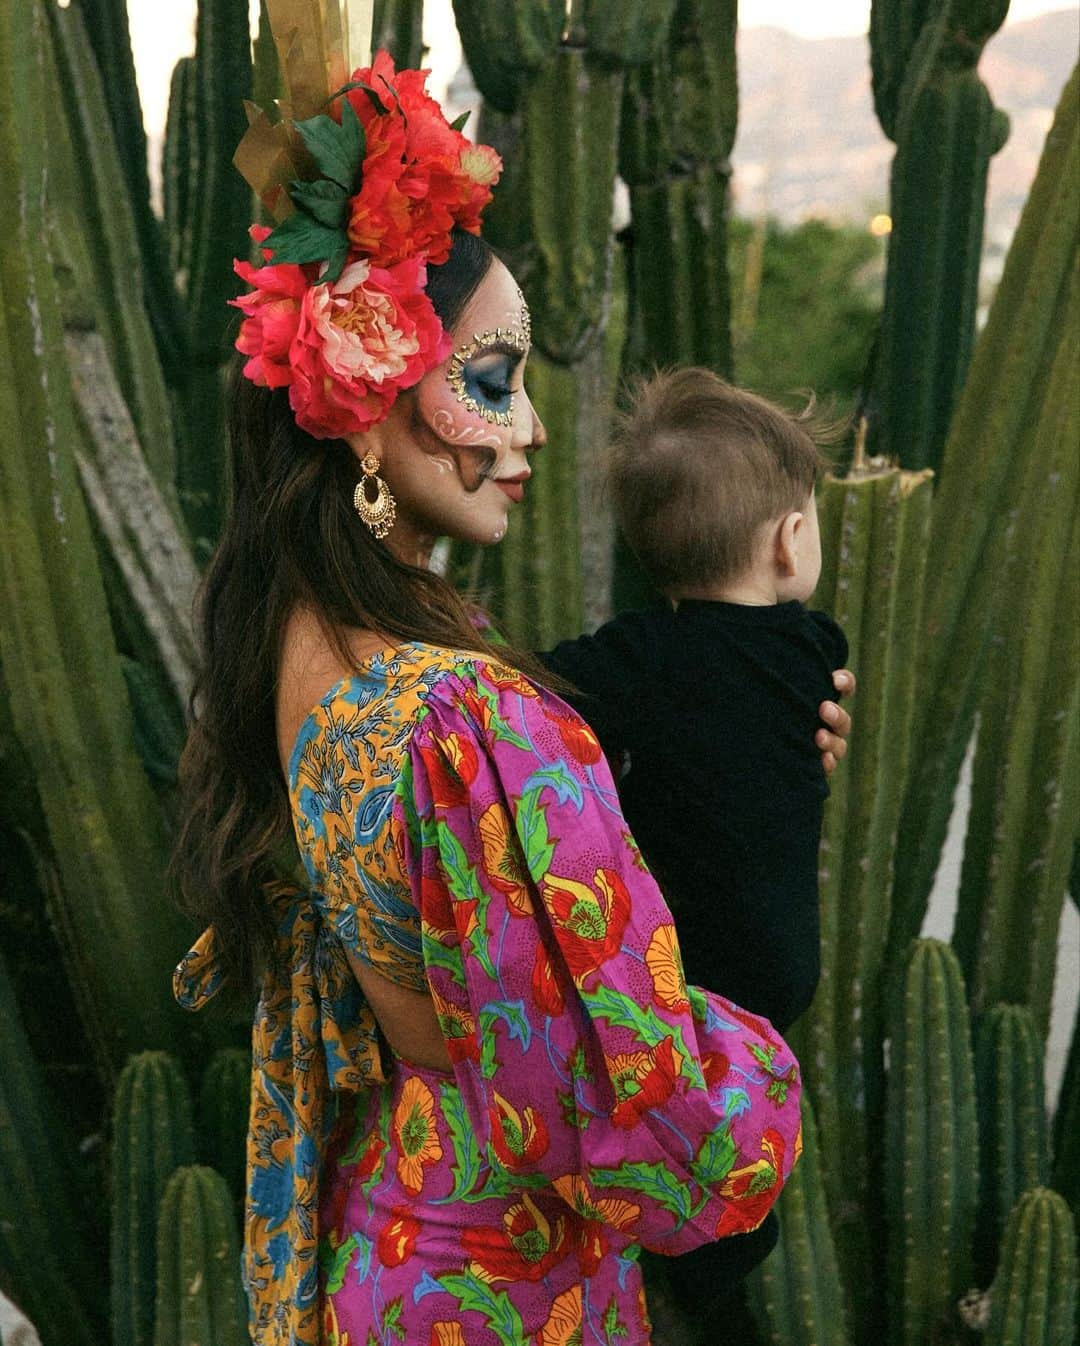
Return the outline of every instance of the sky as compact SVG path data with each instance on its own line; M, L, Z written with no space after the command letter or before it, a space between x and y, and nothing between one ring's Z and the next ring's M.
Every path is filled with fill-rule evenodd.
M129 21L147 130L154 138L161 134L166 114L170 75L176 59L193 51L196 0L128 0ZM739 21L742 26L774 25L808 38L861 34L868 29L870 0L761 0L739 0ZM429 63L433 68L432 89L444 88L459 64L460 53L449 0L427 0L425 7L425 39L431 51ZM1060 0L1012 0L1007 22L1014 23L1050 11L1069 7ZM256 15L259 0L251 0Z

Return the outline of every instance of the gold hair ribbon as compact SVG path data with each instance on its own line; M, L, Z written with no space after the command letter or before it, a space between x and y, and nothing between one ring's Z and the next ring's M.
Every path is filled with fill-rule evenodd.
M331 96L347 83L353 71L370 63L374 17L374 0L265 0L267 16L278 57L285 96L276 103L281 118L275 123L265 110L246 102L249 127L234 156L235 165L276 220L282 220L294 211L286 191L287 183L310 175L310 161L292 123L324 113Z

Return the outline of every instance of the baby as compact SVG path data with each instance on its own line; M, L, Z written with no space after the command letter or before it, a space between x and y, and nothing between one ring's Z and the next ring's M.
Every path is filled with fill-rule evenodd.
M820 969L817 860L827 782L815 742L821 701L836 698L831 675L847 661L847 641L833 620L802 606L816 588L822 561L814 489L823 461L802 420L704 370L688 367L639 383L616 434L608 469L609 492L621 531L662 598L651 610L624 613L590 636L566 642L542 657L548 666L581 690L578 708L595 730L614 768L625 816L674 913L688 981L716 989L783 1031L810 1005ZM678 1260L727 1284L768 1252L777 1235L772 1226Z

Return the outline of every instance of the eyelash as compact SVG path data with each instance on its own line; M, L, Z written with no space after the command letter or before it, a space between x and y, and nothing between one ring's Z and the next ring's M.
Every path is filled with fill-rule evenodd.
M502 400L512 395L512 388L507 384L494 383L483 379L477 379L478 386L491 400L496 401Z

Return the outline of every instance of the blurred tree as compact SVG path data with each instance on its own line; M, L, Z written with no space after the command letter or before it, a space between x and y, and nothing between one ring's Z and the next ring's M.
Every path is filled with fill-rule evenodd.
M854 412L881 309L881 288L884 272L884 244L861 229L812 220L790 229L773 220L755 222L738 218L732 222L729 261L732 283L733 332L736 382L764 396L785 401L797 390L812 389L822 401L831 402L839 416Z

